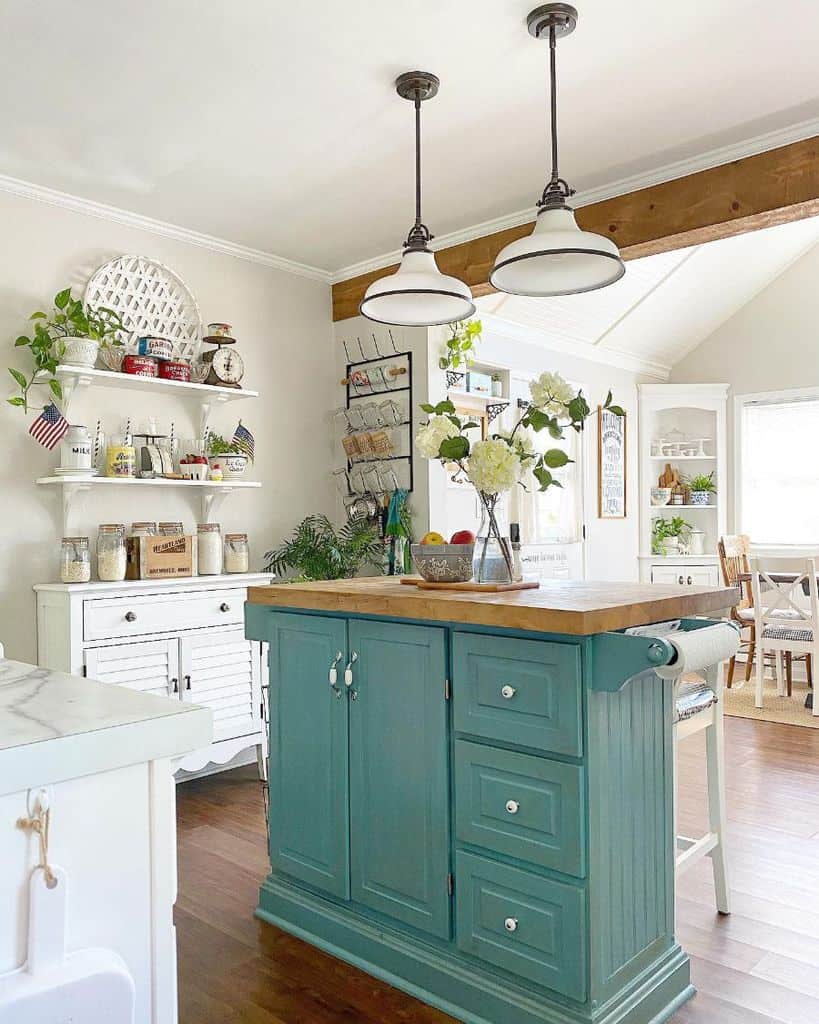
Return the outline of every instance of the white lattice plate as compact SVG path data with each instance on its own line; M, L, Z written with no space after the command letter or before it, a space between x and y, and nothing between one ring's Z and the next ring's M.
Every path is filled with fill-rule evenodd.
M121 315L129 336L121 340L130 348L134 348L138 336L153 335L170 339L174 347L174 359L192 361L198 358L203 330L201 315L196 300L180 277L166 266L152 259L133 255L123 255L112 260L100 267L89 280L84 297L86 305L110 307Z

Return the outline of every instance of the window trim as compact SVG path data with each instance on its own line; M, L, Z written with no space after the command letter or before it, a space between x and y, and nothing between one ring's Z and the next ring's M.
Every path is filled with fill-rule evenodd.
M737 533L741 533L743 525L742 505L743 413L746 406L757 404L772 404L813 400L819 402L819 385L802 388L783 389L734 395L733 446L733 468L734 500L733 519ZM751 543L751 555L770 557L794 557L819 555L819 538L815 544L757 544Z

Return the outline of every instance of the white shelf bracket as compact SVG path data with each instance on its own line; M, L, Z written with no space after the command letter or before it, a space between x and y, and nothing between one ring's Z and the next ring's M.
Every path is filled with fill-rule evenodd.
M216 521L225 500L234 490L229 484L221 485L217 489L205 491L202 497L202 511L203 517L202 522L211 522Z
M70 535L70 527L73 517L84 501L85 496L91 485L87 483L65 483L60 489L62 493L62 514L63 536Z
M200 408L200 435L203 439L207 435L212 408L214 404L219 406L223 405L229 400L227 395L217 394L202 401Z
M90 385L92 381L92 376L79 372L68 375L60 375L60 381L63 395L61 404L63 414L67 420L71 420L70 412L73 401L76 396L83 393Z

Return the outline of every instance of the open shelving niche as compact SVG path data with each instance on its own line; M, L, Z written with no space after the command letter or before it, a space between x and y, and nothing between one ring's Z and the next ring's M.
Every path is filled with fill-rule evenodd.
M174 395L178 397L193 397L199 401L201 436L205 436L213 409L234 401L259 397L259 391L137 376L114 371L96 369L60 364L55 373L63 388L62 412L68 420L73 400L93 386ZM37 485L61 488L63 535L69 534L72 518L91 489L100 486L150 487L192 489L201 495L202 522L214 521L228 496L235 491L261 488L261 482L241 480L220 481L176 480L161 478L119 478L90 474L74 476L47 476L36 479Z

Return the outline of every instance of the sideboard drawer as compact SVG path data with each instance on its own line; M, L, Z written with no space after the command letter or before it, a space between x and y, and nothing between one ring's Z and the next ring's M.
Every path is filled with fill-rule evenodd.
M455 727L458 731L540 750L576 756L582 755L580 668L580 652L578 646L535 640L522 640L461 632L453 634L453 694Z
M83 612L83 635L85 641L111 639L196 628L241 624L243 620L246 589L236 588L205 592L177 593L167 596L159 594L84 601Z
M462 852L456 852L456 888L457 944L461 950L536 984L582 1002L586 997L585 890Z
M584 810L582 768L532 755L524 754L457 739L455 745L455 774L456 834L458 840L535 864L579 877L585 876L583 829Z

